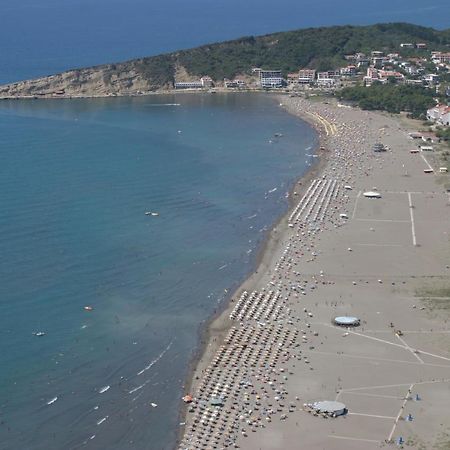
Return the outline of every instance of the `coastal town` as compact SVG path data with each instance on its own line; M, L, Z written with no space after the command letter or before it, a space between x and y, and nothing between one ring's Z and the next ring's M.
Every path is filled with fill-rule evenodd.
M253 89L281 89L285 88L291 91L320 89L325 90L333 90L358 83L369 86L375 83L394 83L426 87L444 93L450 97L450 52L429 51L426 43L401 43L398 52L387 53L377 50L372 51L368 54L359 52L345 56L345 60L350 64L342 67L324 71L307 68L300 68L297 72L284 74L280 69L273 69L251 68L251 75L216 81L206 75L197 80L185 81L174 81L175 90L194 90L221 88L232 90Z

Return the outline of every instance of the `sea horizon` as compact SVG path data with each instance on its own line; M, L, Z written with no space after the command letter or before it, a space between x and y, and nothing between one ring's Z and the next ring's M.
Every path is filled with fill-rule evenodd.
M252 0L244 3L233 0L225 5L219 3L213 6L205 0L197 0L195 5L176 0L169 5L159 4L148 4L142 0L132 0L128 2L99 0L92 2L85 0L69 0L62 2L43 0L38 4L25 0L21 0L13 5L3 5L2 10L4 21L0 36L4 45L0 68L0 84L50 75L72 69L125 61L238 38L251 35L260 35L303 28L342 25L367 25L385 22L407 22L441 29L448 28L447 18L450 14L450 5L444 0L434 0L426 5L418 1L399 0L393 9L391 1L383 0L372 6L353 0L346 0L346 7L329 0L316 5L312 4L293 3L289 0L283 0L274 8L265 8L263 3Z

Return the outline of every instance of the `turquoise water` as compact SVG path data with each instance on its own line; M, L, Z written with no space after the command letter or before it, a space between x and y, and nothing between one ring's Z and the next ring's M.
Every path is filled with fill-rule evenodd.
M272 98L262 95L184 95L143 98L88 100L13 101L0 103L0 328L0 449L148 449L170 448L175 439L179 420L177 414L189 361L198 342L198 330L226 296L225 290L234 288L254 266L256 250L267 230L287 207L285 195L294 180L306 170L318 138L309 126L284 112ZM157 211L160 216L145 216L145 211ZM39 338L32 333L42 331L47 334ZM83 308L93 306L91 313Z

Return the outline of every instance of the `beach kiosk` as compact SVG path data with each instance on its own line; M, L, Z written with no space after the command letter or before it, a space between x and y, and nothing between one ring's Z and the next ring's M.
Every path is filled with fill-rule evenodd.
M361 321L358 317L348 316L337 316L339 317L335 317L332 321L333 324L338 326L339 327L357 327L360 325Z
M381 194L379 192L373 191L368 191L363 193L364 197L372 199L377 198L381 198Z
M326 401L320 401L307 405L310 407L317 413L327 415L333 417L341 416L347 413L346 405L340 402L334 401L324 400Z
M360 325L360 319L356 317L350 316L338 316L333 319L332 323L335 325L343 327L355 327Z

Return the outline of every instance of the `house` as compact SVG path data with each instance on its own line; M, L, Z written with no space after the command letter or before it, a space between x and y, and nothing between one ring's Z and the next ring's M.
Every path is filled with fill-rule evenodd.
M397 81L400 82L404 80L404 75L397 71L387 70L379 70L378 73L379 79L383 82L387 82L389 78L393 78Z
M431 85L437 84L439 81L439 76L436 74L427 74L423 76L423 80L427 83Z
M278 88L283 86L284 82L281 71L279 70L260 70L259 74L260 78L260 86L263 88Z
M387 83L390 78L394 78L398 82L403 82L405 78L404 75L399 72L390 70L380 70L372 67L368 67L366 75L364 78L364 82L366 86L370 86L374 81L378 81L382 83Z
M425 43L416 43L416 48L419 49L427 49L427 44Z
M401 48L408 49L414 49L415 47L416 46L412 43L401 43L400 46Z

